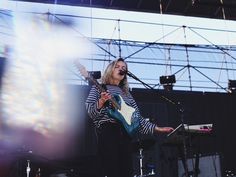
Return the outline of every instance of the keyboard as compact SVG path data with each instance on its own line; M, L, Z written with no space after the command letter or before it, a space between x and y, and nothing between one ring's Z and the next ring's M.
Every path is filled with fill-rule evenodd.
M166 136L168 137L173 136L173 135L185 132L190 133L198 133L202 134L209 133L212 131L213 125L214 124L204 124L192 125L184 124L180 124L179 126Z

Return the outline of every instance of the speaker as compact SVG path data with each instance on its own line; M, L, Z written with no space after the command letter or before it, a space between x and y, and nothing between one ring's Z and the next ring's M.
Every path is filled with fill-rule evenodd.
M217 154L213 154L215 155L211 155L205 156L199 155L199 167L197 171L198 173L198 177L221 177L222 175L221 171L220 156ZM194 157L192 158L187 159L188 171L190 173L188 173L190 177L194 176L193 172L194 172L195 165L195 161L196 159ZM185 171L183 167L183 163L182 160L178 160L178 177L185 177Z

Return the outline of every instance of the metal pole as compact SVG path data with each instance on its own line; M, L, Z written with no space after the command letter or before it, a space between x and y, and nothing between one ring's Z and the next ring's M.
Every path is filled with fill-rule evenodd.
M31 170L30 167L30 160L27 160L27 168L26 169L27 177L29 177L30 171Z

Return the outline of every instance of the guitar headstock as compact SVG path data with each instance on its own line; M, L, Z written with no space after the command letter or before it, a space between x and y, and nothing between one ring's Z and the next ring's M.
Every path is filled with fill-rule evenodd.
M85 79L96 85L99 90L103 90L103 89L96 79L93 78L82 64L77 60L76 61L75 59L74 64L79 71L82 76L86 78Z
M89 74L85 67L84 67L77 59L74 63L77 68L82 76L86 78L86 79L89 78Z

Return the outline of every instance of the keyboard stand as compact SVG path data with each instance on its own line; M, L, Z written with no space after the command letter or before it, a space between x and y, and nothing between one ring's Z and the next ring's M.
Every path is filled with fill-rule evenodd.
M167 135L167 139L165 143L163 144L166 145L177 146L178 148L183 165L185 173L184 177L198 177L199 171L199 152L196 153L195 160L195 165L193 171L189 171L188 169L187 158L187 140L190 139L191 141L192 136L197 136L209 134L211 133L212 127L210 128L208 127L213 125L211 124L203 124L199 125L189 126L186 124L180 124L176 129ZM203 129L201 127L207 127ZM193 128L193 129L190 128L194 127ZM199 130L198 128L199 126Z

